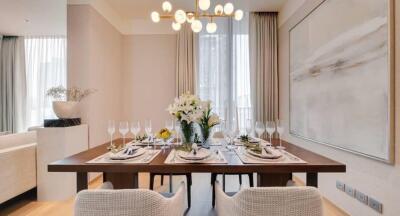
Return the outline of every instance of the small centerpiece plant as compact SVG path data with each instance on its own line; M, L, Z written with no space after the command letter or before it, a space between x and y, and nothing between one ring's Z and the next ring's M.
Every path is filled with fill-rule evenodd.
M181 129L183 134L183 143L191 143L193 140L194 125L202 115L201 100L195 95L188 93L183 93L180 97L175 99L174 103L169 106L167 110L172 115L180 122Z
M207 142L209 138L213 127L219 124L220 124L220 120L219 116L213 113L212 112L211 103L210 101L207 101L203 102L203 113L198 122L198 123L200 127L203 138L203 143L207 143Z
M53 102L53 109L57 117L61 119L73 118L77 118L79 113L78 106L79 102L97 90L89 89L82 90L74 87L68 89L62 86L56 86L58 87L53 87L47 90L46 96L52 97L54 101Z

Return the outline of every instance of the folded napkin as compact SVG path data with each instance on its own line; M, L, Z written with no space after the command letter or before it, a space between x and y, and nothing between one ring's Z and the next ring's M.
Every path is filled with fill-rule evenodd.
M139 151L139 149L144 150L139 147L135 146L131 146L115 154L111 154L109 158L112 160L125 160L133 158L138 156L142 154L144 152Z
M281 157L282 157L282 153L276 150L271 147L265 147L261 149L261 153L256 152L251 150L248 150L248 153L254 156L256 156L265 159L277 159Z

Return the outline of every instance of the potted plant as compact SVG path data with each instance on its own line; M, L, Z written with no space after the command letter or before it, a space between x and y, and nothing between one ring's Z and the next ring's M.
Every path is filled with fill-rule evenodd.
M53 105L53 110L57 117L61 119L65 119L78 118L79 116L79 108L78 106L79 102L96 91L92 89L88 89L82 90L78 88L73 87L68 89L62 86L57 87L53 87L48 90L46 95L52 97L54 101L53 100L52 107Z

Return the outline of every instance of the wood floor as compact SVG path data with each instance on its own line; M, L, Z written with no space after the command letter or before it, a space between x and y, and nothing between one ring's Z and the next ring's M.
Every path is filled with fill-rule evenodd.
M0 215L21 216L62 216L73 215L73 207L74 197L68 200L60 202L38 202L33 200L27 199L18 200L0 208ZM215 211L211 207L211 195L210 174L193 174L192 199L192 207L187 215L192 216L196 216L215 215ZM325 216L345 216L349 215L339 209L327 200L324 200L324 204ZM238 176L226 176L226 191L238 191L239 189ZM139 175L139 188L148 188L149 176L146 172ZM168 178L166 177L164 181L164 185L160 187L160 178L156 176L155 190L160 191L168 191ZM101 178L98 178L90 183L90 188L96 188L100 186L101 182ZM173 180L174 189L185 178L177 176ZM248 178L243 175L243 187L248 187Z

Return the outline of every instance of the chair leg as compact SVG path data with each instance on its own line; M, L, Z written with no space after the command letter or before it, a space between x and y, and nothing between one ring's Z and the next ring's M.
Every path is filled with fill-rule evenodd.
M214 209L215 205L215 180L212 184L212 206Z
M172 176L174 175L170 174L169 175L169 190L171 194L173 191L173 181Z
M243 175L239 174L239 184L242 185L242 176Z
M149 186L150 190L153 190L154 188L154 179L155 175L152 173L150 173L150 188Z
M161 175L161 185L165 184L164 183L164 175Z
M250 187L254 187L254 184L253 173L249 173L248 175L249 177L249 181Z
M225 174L223 174L223 181L222 179L223 183L223 190L225 193L225 185L226 187L225 178Z
M217 174L215 173L211 173L211 185L213 185L217 178Z
M191 192L192 178L191 173L187 173L186 175L187 187L187 194L188 204L188 208L191 208Z

